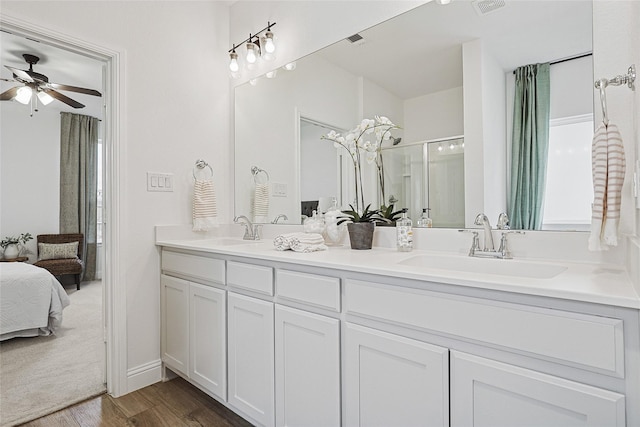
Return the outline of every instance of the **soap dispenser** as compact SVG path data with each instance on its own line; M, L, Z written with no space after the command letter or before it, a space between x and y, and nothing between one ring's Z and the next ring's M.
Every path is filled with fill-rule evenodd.
M397 247L398 251L407 252L413 250L413 241L412 220L408 216L408 209L404 208L402 211L402 218L396 221L396 227Z
M417 228L431 228L432 226L432 220L429 216L427 211L431 210L429 209L431 208L423 208L421 217L417 220L416 227Z

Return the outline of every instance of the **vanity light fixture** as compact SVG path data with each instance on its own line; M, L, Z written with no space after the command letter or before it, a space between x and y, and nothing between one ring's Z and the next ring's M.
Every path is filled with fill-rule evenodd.
M238 56L238 55L235 50L235 45L230 53L230 59L229 68L232 73L235 73L239 71Z
M245 61L247 68L251 68L261 57L267 60L273 59L276 48L274 39L274 35L271 28L277 24L269 22L266 27L254 34L250 33L248 38L237 44L233 44L233 47L228 52L230 56L229 70L234 78L240 69L236 49L244 44L246 49Z

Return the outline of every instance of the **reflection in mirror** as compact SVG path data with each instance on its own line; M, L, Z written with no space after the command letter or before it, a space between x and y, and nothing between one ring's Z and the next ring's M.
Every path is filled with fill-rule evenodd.
M349 174L330 178L328 170L340 162L335 151L321 171L306 175L312 168L302 165L309 157L299 138L302 132L301 118L343 129L351 129L363 118L384 115L403 128L393 136L402 138L401 146L421 146L425 141L444 140L463 135L465 148L448 169L463 165L456 178L430 177L430 169L443 169L444 161L431 165L438 157L419 152L414 156L424 164L419 174L417 164L402 186L390 192L398 199L396 208L409 207L415 220L423 207L430 207L435 226L471 226L476 215L483 211L494 224L499 213L507 209L511 128L513 102L513 70L522 65L545 62L557 63L551 67L551 119L567 119L593 114L593 89L592 58L588 55L592 49L592 1L517 1L486 14L478 12L470 1L460 0L445 6L430 2L359 33L364 38L356 44L343 40L297 61L295 71L280 70L274 79L259 78L256 86L245 84L235 88L235 172L236 215L250 212L251 181L248 172L251 163L259 163L272 174L272 185L283 184L286 190L277 195L271 192L269 218L285 213L295 223L301 216L301 202L328 196L307 194L305 189L326 180L332 188L342 188L342 207L350 203L343 190L348 187ZM382 204L373 174L365 184L365 200L374 206ZM554 219L553 229L578 229L576 219ZM406 163L408 154L384 151ZM590 179L574 183L582 189L591 187ZM550 209L555 196L544 203ZM397 174L393 185L398 186L401 179Z
M382 150L385 166L385 185L390 199L386 202L409 208L409 216L415 219L419 218L424 208L429 209L433 227L446 228L459 228L464 226L464 138L446 138L406 145L402 144L386 147Z

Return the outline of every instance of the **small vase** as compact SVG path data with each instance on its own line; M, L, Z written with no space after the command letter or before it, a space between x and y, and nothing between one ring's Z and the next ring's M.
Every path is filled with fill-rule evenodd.
M19 253L19 249L17 244L11 244L7 246L6 247L3 254L4 259L9 260L15 259L18 257Z
M361 222L359 223L351 223L347 224L351 246L351 249L361 250L368 249L372 249L373 233L376 225L372 222Z

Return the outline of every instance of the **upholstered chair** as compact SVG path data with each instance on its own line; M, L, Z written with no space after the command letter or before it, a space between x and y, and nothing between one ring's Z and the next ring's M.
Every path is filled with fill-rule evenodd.
M37 236L38 250L38 260L33 264L46 269L52 274L57 277L65 275L74 275L77 290L80 290L81 277L83 270L83 234L43 234ZM75 242L77 242L77 250L75 247Z

